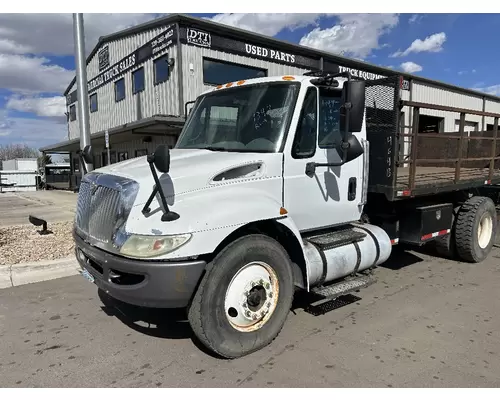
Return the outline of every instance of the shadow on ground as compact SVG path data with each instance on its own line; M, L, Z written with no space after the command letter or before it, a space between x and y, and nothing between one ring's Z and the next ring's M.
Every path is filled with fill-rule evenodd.
M190 339L197 348L207 354L216 358L221 358L209 350L197 339L192 330L187 319L187 314L185 309L165 309L145 308L124 303L109 296L99 288L98 295L103 304L100 308L109 316L115 317L125 325L137 332L143 334L153 337L172 340L179 339Z

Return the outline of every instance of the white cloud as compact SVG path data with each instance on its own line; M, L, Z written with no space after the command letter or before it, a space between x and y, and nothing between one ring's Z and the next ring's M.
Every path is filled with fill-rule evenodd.
M400 66L404 72L411 73L413 73L418 72L423 70L423 67L413 62L409 61L401 64Z
M72 55L74 51L73 32L73 19L71 13L59 14L40 13L10 14L2 13L0 17L0 52L4 52L7 45L1 46L1 41L8 43L14 43L18 48L22 48L24 53L60 55ZM154 18L154 14L116 14L95 13L91 14L84 14L84 23L86 42L86 50L88 54L95 45L99 37L145 22ZM20 53L14 49L10 51L14 53Z
M431 52L439 52L443 50L442 46L446 40L446 35L444 32L440 32L427 37L423 40L419 39L414 40L410 46L404 51L398 51L392 54L390 57L401 57L409 55L410 53Z
M4 110L0 110L0 144L18 143L37 148L62 141L67 140L67 129L66 125L49 120L51 119L9 117L8 113Z
M323 29L317 27L307 34L300 40L300 44L306 46L348 56L359 58L365 58L375 49L381 48L380 37L387 33L398 24L399 18L397 14L338 14L339 23L329 28Z
M60 119L62 123L66 121L65 112L66 112L65 97L61 96L49 97L35 97L15 95L7 100L6 107L8 109L23 112L32 113L41 117L48 117Z
M298 13L294 14L280 13L227 13L225 14L218 14L208 19L216 22L235 27L270 36L274 36L286 28L292 30L311 25L317 25L319 17L326 14L320 14L314 13L302 14Z
M13 91L36 92L48 92L52 93L56 92L60 93L64 91L66 87L74 76L74 72L54 64L50 64L48 58L29 56L5 54L0 54L0 87L6 89Z
M492 95L496 96L500 96L500 84L496 84L498 85L494 85L483 87L473 87L472 90L474 90L486 93Z
M459 70L458 75L462 75L470 73L468 72L470 71L464 70L461 71L460 72ZM473 74L477 72L476 71L475 69L472 69L470 72L471 73Z
M411 24L416 24L420 22L423 18L423 16L418 14L414 14L409 18L408 23Z

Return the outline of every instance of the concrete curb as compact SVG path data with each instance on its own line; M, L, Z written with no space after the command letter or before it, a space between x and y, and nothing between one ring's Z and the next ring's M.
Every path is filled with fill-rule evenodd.
M0 265L0 289L12 287L66 277L76 275L80 273L81 269L75 257L75 256L56 260L48 260L30 263L9 265Z

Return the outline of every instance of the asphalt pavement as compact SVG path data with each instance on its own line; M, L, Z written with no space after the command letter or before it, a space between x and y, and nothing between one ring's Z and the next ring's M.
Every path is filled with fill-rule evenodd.
M249 356L231 361L218 359L204 352L192 338L191 331L182 314L163 311L146 311L117 304L104 297L100 298L94 285L77 276L0 290L0 387L320 387L498 387L500 372L500 296L500 251L497 247L485 263L473 265L438 259L416 252L397 251L388 264L376 270L377 283L357 293L357 301L321 316L313 316L304 311L299 300L295 311L291 312L282 333L270 346Z
M52 190L48 191L22 192L10 192L0 193L0 208L1 212L0 221L0 226L6 226L30 224L28 217L31 214L38 216L47 220L49 224L53 222L59 222L70 221L74 218L74 214L76 206L77 194L72 192L57 190Z

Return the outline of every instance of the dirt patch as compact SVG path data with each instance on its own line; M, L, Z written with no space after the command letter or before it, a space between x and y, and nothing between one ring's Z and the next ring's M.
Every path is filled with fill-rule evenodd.
M73 255L74 245L72 234L73 222L67 222L50 223L47 229L53 233L41 235L37 232L42 228L30 225L20 226L0 227L0 264L14 264L41 261L44 260L55 260Z

